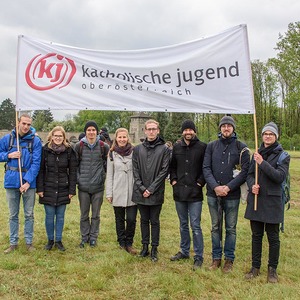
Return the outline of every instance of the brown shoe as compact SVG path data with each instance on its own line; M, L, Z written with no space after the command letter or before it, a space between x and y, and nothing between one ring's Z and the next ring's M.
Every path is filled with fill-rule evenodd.
M245 275L245 279L250 280L258 276L259 276L260 273L260 269L259 268L251 267L251 270L246 274Z
M6 254L8 254L14 251L18 248L18 245L10 245L9 248L8 248L3 252Z
M225 263L222 270L224 273L230 273L232 271L233 267L233 261L231 260L225 259Z
M272 283L278 283L278 276L275 268L269 267L268 268L267 282Z
M127 246L126 249L126 251L132 255L137 255L137 250L136 250L131 246Z
M26 244L27 251L32 252L36 250L32 244Z
M221 259L213 259L211 266L210 265L209 270L213 270L212 271L219 269L217 268L220 268L221 264Z

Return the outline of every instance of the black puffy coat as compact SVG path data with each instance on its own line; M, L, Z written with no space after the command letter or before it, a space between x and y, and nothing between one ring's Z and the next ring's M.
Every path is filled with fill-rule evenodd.
M76 155L72 147L68 147L64 152L59 153L55 153L52 149L48 148L48 143L43 147L41 165L39 173L37 179L37 192L44 192L44 197L39 197L39 203L48 205L57 206L70 203L69 195L76 195L77 164L78 166Z
M257 199L257 211L254 210L254 194L251 193L252 187L255 183L255 161L252 160L247 178L247 184L249 188L249 192L247 200L247 205L245 213L245 218L250 220L274 224L278 224L283 222L284 209L283 205L281 184L287 176L290 162L290 156L287 156L280 165L277 164L279 157L283 150L281 145L278 145L273 151L271 155L258 166L258 183L260 186L260 190Z
M203 161L206 147L206 143L201 142L197 137L193 138L188 146L183 139L174 145L172 153L172 158L170 168L170 182L177 181L177 182L173 187L173 196L175 201L203 201L203 194L202 189L205 184L205 182L202 170Z
M155 142L150 144L147 139L141 144L133 148L133 154L132 158L133 168L134 183L132 201L138 204L147 205L158 205L163 203L164 201L165 181L168 174L171 152L162 139L158 137ZM147 198L143 197L143 194L146 189L152 194Z

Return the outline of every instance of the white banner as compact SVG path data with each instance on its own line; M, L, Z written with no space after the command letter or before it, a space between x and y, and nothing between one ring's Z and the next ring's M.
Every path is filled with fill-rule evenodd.
M142 50L118 51L100 51L78 48L39 40L19 35L18 52L17 83L17 93L16 106L17 110L64 110L68 109L111 110L189 112L254 114L255 110L253 96L251 72L246 25L240 25L216 35L198 40L172 46Z

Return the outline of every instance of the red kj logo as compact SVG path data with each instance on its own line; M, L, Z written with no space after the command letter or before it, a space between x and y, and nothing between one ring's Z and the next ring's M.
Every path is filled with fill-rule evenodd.
M66 86L70 83L76 72L76 67L74 61L68 58L63 56L56 53L50 53L43 56L39 54L32 59L29 63L26 69L25 75L27 84L32 88L41 91L48 90L57 87L60 89Z

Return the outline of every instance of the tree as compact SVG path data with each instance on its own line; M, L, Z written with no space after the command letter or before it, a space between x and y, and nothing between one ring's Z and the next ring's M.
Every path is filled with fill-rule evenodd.
M116 111L100 111L84 110L80 110L78 115L74 117L75 123L75 127L77 131L83 131L85 124L88 120L94 120L97 124L100 130L101 127L106 127L110 133L114 133L117 128L122 127L129 128L131 112L123 111L122 112Z
M1 114L0 123L0 129L5 129L10 130L15 127L16 117L15 106L9 98L7 98L1 103L0 110L0 116Z
M295 134L300 134L300 22L289 23L287 32L283 35L279 33L279 40L275 49L279 51L276 58L270 59L269 63L278 74L281 91L282 103L282 111L281 109L282 116L283 134L284 134L291 138Z
M43 131L47 130L48 125L52 122L53 122L53 116L50 110L44 110L40 111L34 111L33 116L32 114L33 126L37 131Z

